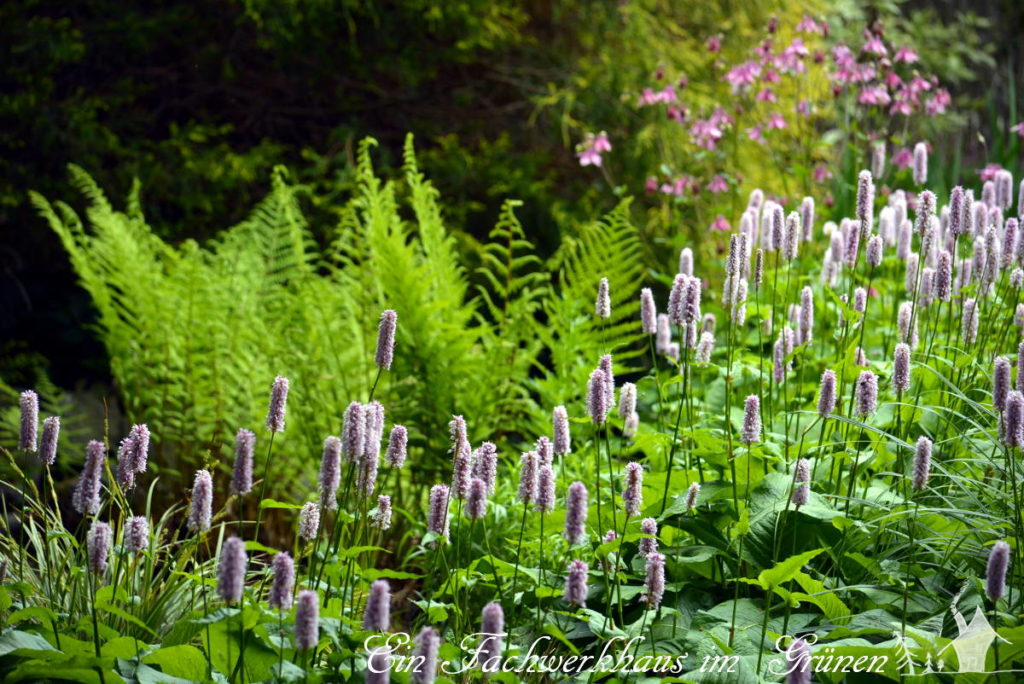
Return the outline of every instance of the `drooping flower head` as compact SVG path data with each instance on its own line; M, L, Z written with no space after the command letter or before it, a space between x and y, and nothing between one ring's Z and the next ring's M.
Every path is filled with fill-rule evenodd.
M588 491L582 482L576 481L569 486L566 498L566 511L564 535L570 546L578 544L582 542L586 534L585 529L588 511Z
M101 477L105 458L105 447L102 441L89 441L86 450L86 458L82 473L73 494L73 507L80 515L96 515L100 508Z
M247 563L247 557L244 546L244 542L236 536L232 536L225 540L222 546L218 570L218 582L217 591L222 600L228 603L234 603L241 600L244 588L244 581Z
M212 513L213 493L212 478L208 470L198 470L195 475L192 493L192 497L188 522L189 529L200 532L210 529Z
M87 536L87 547L89 567L92 572L101 576L107 569L107 561L111 543L111 529L107 523L100 521L93 521Z
M314 648L319 640L319 598L316 592L312 590L303 590L298 593L297 607L294 622L294 644L296 649L302 651Z
M31 453L35 453L37 449L37 440L39 416L39 408L38 395L33 390L25 390L20 395L20 426L19 449Z
M569 564L564 589L564 599L568 604L581 607L585 607L588 591L587 581L589 568L587 564L581 560L572 560Z
M391 595L389 582L380 578L372 583L366 601L362 624L363 630L382 632L388 632L390 625L390 611Z
M275 555L271 564L273 579L267 601L269 607L282 611L289 611L293 602L293 591L295 578L294 561L287 552L280 552Z
M288 379L282 376L277 376L272 387L266 422L266 426L271 432L280 433L284 431L285 423L286 404L289 388L289 383Z
M393 360L395 341L395 336L397 321L397 313L389 309L382 312L379 323L378 331L377 344L375 355L375 362L378 367L384 370L390 370Z
M760 413L760 398L756 395L749 395L745 400L743 424L741 431L741 441L748 445L756 443L761 441L762 433Z
M629 462L625 468L623 499L624 505L627 517L633 517L639 514L642 506L642 493L643 471L642 465L636 462Z
M231 493L241 495L248 494L253 488L253 470L255 435L252 431L242 428L236 433L235 444L235 453L232 474Z

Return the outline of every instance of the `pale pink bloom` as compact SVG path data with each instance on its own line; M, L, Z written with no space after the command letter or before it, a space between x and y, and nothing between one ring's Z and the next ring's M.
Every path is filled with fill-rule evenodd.
M883 42L879 36L875 35L870 35L867 41L862 48L863 51L872 54L883 56L887 54L887 50Z
M708 51L711 53L718 53L721 49L721 36L712 36L708 38L706 46Z
M935 94L925 102L925 109L926 113L932 116L945 113L948 107L952 104L952 99L947 89L941 88L936 90Z
M751 61L747 61L734 67L725 74L725 79L731 86L734 93L753 84L761 73L761 66L755 62Z
M683 123L687 116L687 109L684 107L678 107L674 105L670 105L667 109L666 114L667 118L675 121L679 123Z
M708 150L714 150L717 144L717 141L723 137L723 131L710 120L702 120L698 119L691 124L690 133L697 145Z
M581 166L585 166L592 165L600 167L602 164L602 157L597 151L592 148L586 148L577 153L578 160Z
M904 83L901 77L894 71L889 71L885 77L885 85L890 89L894 90Z
M906 46L901 46L896 52L893 58L894 63L895 62L916 63L919 59L918 54L910 48Z
M707 191L715 194L727 191L728 189L728 184L724 178L720 175L716 175L708 184L706 188Z
M771 69L765 69L762 79L764 83L777 83L781 82L781 77L775 70Z
M900 114L908 116L912 113L913 110L911 102L906 99L901 93L898 93L892 104L890 111L891 114Z
M805 117L810 116L812 108L811 102L808 100L801 100L796 107L796 111L801 115Z
M747 129L747 134L750 139L758 142L762 144L766 144L766 139L764 138L763 133L762 126L758 125Z
M712 231L716 231L727 232L731 230L731 227L729 223L723 215L719 214L716 219L711 225L710 228Z
M892 164L897 167L903 169L910 167L913 163L913 155L909 148L903 147L895 149L891 159Z
M796 26L795 30L798 32L807 33L817 33L822 31L822 26L819 26L811 17L804 15L800 23Z
M770 115L769 120L766 127L770 130L775 129L782 129L786 128L786 122L783 116L777 112Z
M769 88L764 88L758 92L755 99L761 102L776 102L777 98L774 92Z
M1004 168L997 164L989 164L978 171L981 181L985 182L990 180L994 180L999 171L1000 171Z
M732 125L735 121L733 119L724 108L718 106L712 113L708 120L715 126L722 128Z
M657 192L658 188L658 182L656 177L651 176L646 179L645 184L645 193L650 194Z
M819 183L824 181L833 177L832 173L825 164L820 163L812 170L812 178L814 181Z
M601 152L607 152L612 150L607 134L605 132L601 132L593 139L593 149L600 153Z
M858 103L870 105L879 105L884 106L889 104L891 100L890 96L884 87L875 85L867 87L862 90L858 98Z
M1009 131L1017 133L1019 137L1024 138L1024 121L1011 127Z
M655 104L658 100L658 97L655 93L652 88L644 88L638 100L637 106L641 107Z

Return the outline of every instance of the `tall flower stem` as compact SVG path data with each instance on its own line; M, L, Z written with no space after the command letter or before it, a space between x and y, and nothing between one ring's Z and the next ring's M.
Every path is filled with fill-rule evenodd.
M275 434L275 432L271 432L264 467L259 499L257 503L257 516L255 530L253 538L258 543L263 514L263 503L265 496L268 478L269 468Z

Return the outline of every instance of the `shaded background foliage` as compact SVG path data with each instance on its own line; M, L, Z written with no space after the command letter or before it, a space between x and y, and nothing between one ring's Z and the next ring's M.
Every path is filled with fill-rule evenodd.
M612 188L597 174L579 168L572 150L585 131L603 127L624 135L637 123L621 98L662 65L682 71L701 59L707 35L756 36L771 16L794 22L805 12L827 15L854 40L863 26L875 22L915 39L924 65L954 87L966 135L948 140L954 162L942 172L952 178L973 173L971 159L1015 160L1019 145L999 137L1015 117L1014 74L1021 73L1021 56L1014 52L1024 10L1010 0L974 3L882 2L731 2L682 4L659 0L614 3L561 0L522 2L395 0L388 2L149 2L126 5L102 0L68 3L32 1L0 7L0 84L0 341L0 379L17 388L53 381L54 388L79 389L77 401L117 417L118 405L101 406L97 397L111 396L111 362L93 330L97 315L88 294L77 285L65 252L26 201L26 190L68 199L67 163L76 162L113 196L124 197L137 178L148 226L171 245L190 238L206 242L240 220L266 195L275 164L289 166L313 241L329 242L356 181L356 142L367 134L379 139L378 166L399 167L404 133L417 133L419 164L441 193L446 221L472 279L502 202L510 197L524 201L515 211L536 251L544 257L627 194L638 194L657 157L642 149L615 157L622 173ZM650 206L642 196L629 207L636 217Z

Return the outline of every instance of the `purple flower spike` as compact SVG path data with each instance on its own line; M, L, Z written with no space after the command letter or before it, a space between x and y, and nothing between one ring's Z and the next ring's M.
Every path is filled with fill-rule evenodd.
M416 647L414 651L414 662L411 679L414 684L433 684L436 676L438 653L441 639L435 630L430 627L425 627L415 638Z
M232 536L225 540L222 547L218 569L218 594L226 603L234 603L240 601L243 595L247 558L243 541L236 536Z
M392 520L392 510L391 497L387 495L380 495L378 498L378 503L372 518L371 525L376 528L385 531L390 528Z
M642 333L649 335L653 335L656 331L656 325L657 311L654 299L653 294L650 288L643 288L641 291L641 315Z
M700 485L698 482L694 482L688 487L686 498L686 507L688 511L693 510L697 502L700 491Z
M626 465L625 470L623 497L624 506L627 517L633 517L639 514L642 507L642 493L643 471L642 465L636 462L631 462Z
M278 375L273 383L266 422L266 426L271 432L280 433L284 431L285 423L285 417L287 397L289 389L289 382L287 378Z
M39 457L41 462L48 466L53 465L56 459L59 440L60 424L60 419L57 415L46 418L43 422L43 429L40 444Z
M548 513L554 510L555 502L555 477L552 469L550 465L541 465L538 471L537 482L536 505L536 510L543 514Z
M610 318L611 312L611 302L609 288L609 282L607 278L601 278L598 288L595 306L595 315L602 319L606 319Z
M398 469L402 468L407 457L407 446L408 440L407 427L400 425L395 425L391 430L387 449L385 459L390 466Z
M192 493L192 498L188 523L189 529L200 532L210 529L212 513L213 493L212 478L208 470L198 470L195 475Z
M473 478L470 483L470 489L467 501L467 512L470 518L475 520L479 520L485 517L487 509L487 485L481 478Z
M147 519L143 516L132 516L126 523L124 535L124 542L126 551L130 553L140 553L149 549L149 527Z
M304 590L299 592L298 597L296 613L294 621L294 644L296 649L303 651L314 648L319 640L319 599L317 593L311 590Z
M379 322L377 344L375 355L375 362L378 367L384 370L390 370L393 360L395 341L395 336L397 321L397 315L395 311L389 309L382 312Z
M342 443L340 439L333 436L325 438L319 475L319 485L320 507L326 510L337 510L337 490L340 484L340 462Z
M655 610L660 606L663 597L665 584L665 576L664 572L665 556L659 553L653 553L647 556L644 589L642 597L649 609Z
M898 343L895 347L892 377L892 383L894 391L898 393L904 393L910 390L910 365L911 351L909 345L902 343Z
M746 444L750 445L761 441L762 435L762 430L760 414L760 398L756 395L749 395L745 401L743 424L741 432L741 441Z
M818 409L819 416L826 419L834 411L836 404L836 379L835 372L830 369L826 369L822 375L820 390L819 394Z
M342 439L342 451L350 464L363 454L366 437L366 422L364 406L358 402L351 402L344 413Z
M96 515L100 508L101 477L105 458L105 447L103 443L95 440L88 443L86 450L86 458L82 473L74 491L72 501L74 509L82 515Z
M252 431L245 429L238 429L235 440L235 453L232 474L231 493L241 495L248 494L252 489L255 435Z
M855 391L855 404L857 413L862 419L866 419L876 412L878 400L877 401L878 386L877 377L871 370L866 370L861 372L856 382Z
M367 597L362 626L363 630L382 632L388 632L390 624L390 605L391 601L390 584L385 580L381 579L373 582Z
M589 568L585 562L581 560L572 560L568 566L568 570L565 582L564 595L565 600L568 604L585 608L588 591L587 581Z
M1006 398L1010 388L1011 378L1011 366L1008 358L1004 356L997 356L994 362L993 379L993 406L998 411L1004 411L1006 403Z
M808 503L809 498L810 462L804 458L800 458L797 462L794 473L794 488L792 494L791 500L797 510Z
M487 495L493 495L495 491L497 472L497 462L498 456L496 446L490 442L484 442L474 453L473 477L483 480L486 485L486 491Z
M991 601L996 602L1004 595L1005 582L1010 558L1010 546L1004 541L998 541L994 545L990 553L987 565L986 580L986 594Z
M500 670L505 632L504 623L504 613L500 603L492 602L484 606L481 617L481 641L478 648L478 659L482 669L487 673L496 672Z
M811 684L812 678L811 648L808 642L803 639L794 639L786 651L786 684Z
M100 521L94 521L87 535L87 550L90 570L97 575L102 575L107 569L107 561L111 543L111 530L108 524Z
M918 142L915 146L913 152L913 180L916 185L922 186L927 182L928 159L928 149L926 143L922 142Z
M26 390L20 394L20 426L19 449L31 453L35 453L37 449L37 439L39 415L39 408L38 395L33 390Z
M912 485L914 490L922 491L926 488L930 475L932 452L932 441L923 435L918 440L915 450L913 480Z
M571 439L568 415L564 406L558 406L554 408L552 416L553 430L553 444L555 453L561 455L571 453Z
M657 537L658 531L656 519L648 517L641 521L641 533L651 536L640 538L638 545L638 551L643 556L647 556L658 551L659 546Z
M603 425L606 419L609 407L607 401L607 379L603 370L597 368L592 373L588 385L587 399L588 409L592 422L597 425Z
M271 565L273 580L267 601L269 607L282 611L289 611L293 602L293 592L295 577L294 561L288 553L280 552L275 555Z
M447 541L449 534L448 505L449 489L446 485L438 484L432 487L430 493L430 501L428 521L428 531L434 533Z
M588 491L582 482L576 481L569 486L566 501L566 513L564 535L571 546L581 543L585 536L585 528L588 512Z
M300 511L299 528L299 534L300 538L306 541L311 541L316 538L319 530L320 518L320 510L317 504L313 502L307 502Z

